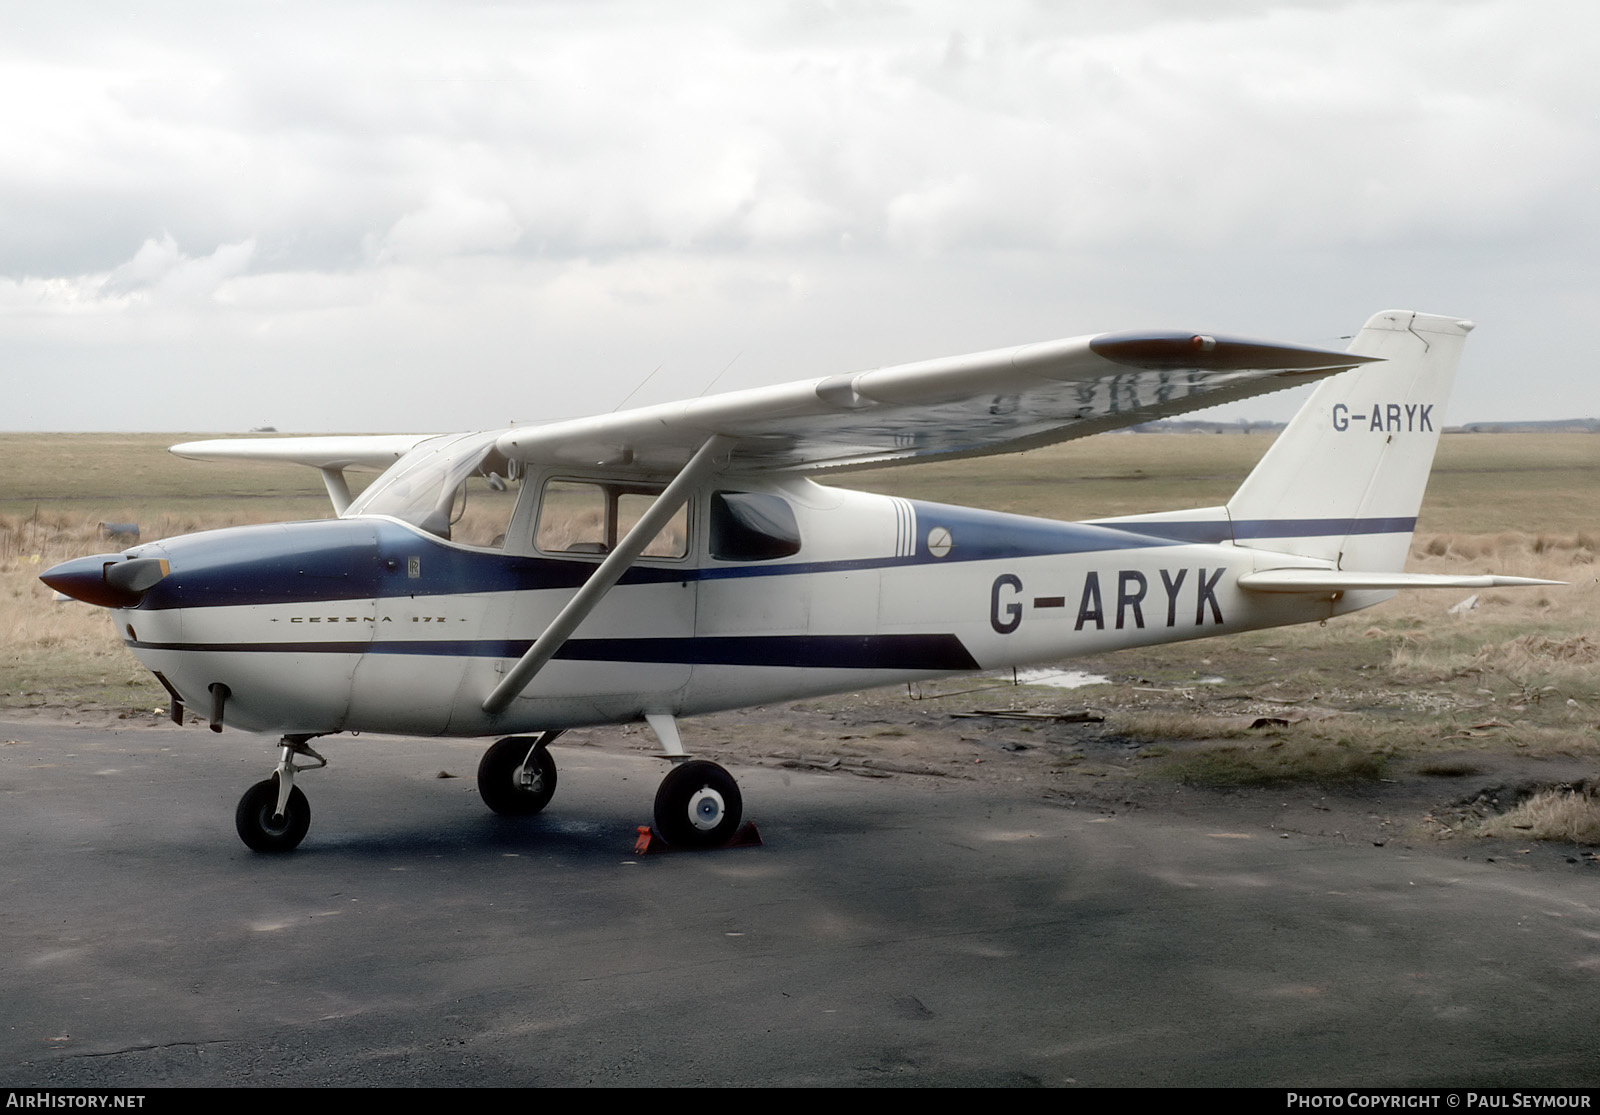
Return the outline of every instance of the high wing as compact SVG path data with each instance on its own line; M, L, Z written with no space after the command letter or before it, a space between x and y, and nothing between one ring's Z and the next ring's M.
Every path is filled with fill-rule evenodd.
M1025 450L1297 386L1376 359L1342 352L1183 332L1142 332L1095 335L921 362L509 430L496 443L506 457L528 463L567 463L675 473L714 434L733 439L725 468L804 472L865 467L904 461L969 457Z
M496 448L507 458L529 464L601 465L647 473L675 474L711 436L721 435L726 454L721 468L801 472L851 469L905 461L969 457L1025 450L1297 386L1376 359L1351 353L1214 335L1166 331L1099 334L722 394L591 417L513 428L499 437ZM350 467L384 468L431 435L227 439L185 443L171 448L178 455L201 460L256 460L298 463L318 468L340 513L349 502L341 470Z

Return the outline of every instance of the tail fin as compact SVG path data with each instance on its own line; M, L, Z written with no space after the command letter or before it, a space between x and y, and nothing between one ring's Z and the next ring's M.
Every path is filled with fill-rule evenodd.
M1323 381L1226 505L1235 542L1252 547L1325 560L1342 570L1388 572L1403 568L1442 425L1444 408L1470 321L1404 311L1384 311L1373 316L1348 348L1351 353L1384 358Z

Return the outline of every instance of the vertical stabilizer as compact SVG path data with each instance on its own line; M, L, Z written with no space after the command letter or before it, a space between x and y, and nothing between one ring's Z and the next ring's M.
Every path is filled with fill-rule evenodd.
M1399 571L1403 567L1442 426L1446 402L1470 321L1406 311L1384 311L1373 316L1348 348L1351 353L1384 358L1323 381L1226 505L1235 541L1242 545L1330 561L1342 570Z

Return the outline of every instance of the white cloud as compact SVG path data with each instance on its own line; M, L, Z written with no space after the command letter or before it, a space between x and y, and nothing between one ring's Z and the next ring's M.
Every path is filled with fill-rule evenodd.
M524 231L505 202L484 200L453 193L442 193L429 201L424 207L405 214L384 235L376 252L377 261L425 262L453 255L504 251L516 243Z
M164 234L160 240L146 240L131 260L112 271L103 288L108 295L135 294L142 301L190 303L212 299L227 280L244 272L256 252L253 238L239 243L219 245L210 255L196 259L184 254L170 235Z
M795 374L1122 325L1185 324L1318 340L1297 330L1347 330L1387 303L1477 315L1474 349L1508 362L1558 369L1581 365L1582 344L1538 309L1595 300L1598 71L1587 60L1600 9L1560 0L1529 10L1508 0L1205 4L861 3L439 5L284 4L265 15L156 3L127 18L69 4L29 12L0 45L0 125L9 139L0 185L0 359L41 379L118 346L162 376L202 366L318 368L317 400L298 421L351 425L330 404L414 426L365 379L381 353L389 378L421 385L465 349L480 373L521 382L531 358L562 373L549 392L566 394L667 361L695 383L744 350L733 374ZM1588 378L1543 390L1535 377L1512 401L1466 384L1462 405L1600 411ZM107 407L107 423L169 422L136 401ZM57 421L89 421L81 406Z
M146 288L155 285L182 262L185 258L170 234L164 234L159 240L149 239L143 243L132 259L117 268L112 272L107 284L111 291L122 291Z

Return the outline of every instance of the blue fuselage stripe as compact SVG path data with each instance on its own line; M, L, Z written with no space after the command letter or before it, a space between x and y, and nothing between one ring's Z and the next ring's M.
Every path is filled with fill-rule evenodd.
M1115 524L1117 529L1162 539L1174 543L1217 543L1266 539L1323 537L1339 537L1414 532L1416 518L1393 517L1389 518L1367 518L1336 518L1249 520L1160 521Z
M516 555L457 547L387 520L358 518L206 532L153 544L151 553L170 558L172 573L147 591L139 608L153 610L577 589L593 574L596 563L566 558ZM761 577L791 577L927 565L1093 554L1187 544L1282 538L1410 532L1416 519L1402 518L1144 522L1109 525L1067 523L918 502L911 520L931 529L938 526L953 543L936 556L927 549L926 538L899 538L903 553L854 560L751 563L694 567L684 563L639 562L622 575L621 585L663 584Z
M980 668L959 638L952 634L906 634L900 635L755 636L571 639L554 655L559 660L626 663L943 671L972 671ZM333 654L389 654L455 657L519 658L531 647L532 640L388 640L372 642L331 641L186 643L132 642L135 649L216 653Z

